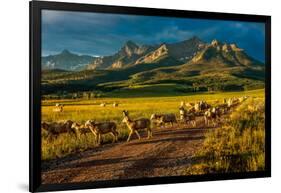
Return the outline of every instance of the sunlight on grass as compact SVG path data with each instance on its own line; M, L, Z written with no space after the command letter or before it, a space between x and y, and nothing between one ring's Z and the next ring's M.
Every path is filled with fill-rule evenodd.
M119 133L118 139L122 140L128 137L128 130L126 125L122 124L122 110L128 110L132 119L137 119L143 117L149 118L152 113L174 113L179 116L178 108L181 101L194 102L204 100L213 105L222 102L223 98L238 97L248 95L254 97L262 97L264 94L264 90L254 90L256 91L220 93L204 94L169 97L152 97L130 98L101 98L89 100L84 100L78 99L74 100L70 99L66 100L46 100L42 101L42 121L53 122L63 120L71 120L80 123L85 123L88 119L93 119L97 121L113 121L117 123L117 129ZM97 146L94 142L94 136L90 133L80 139L74 137L68 134L64 134L52 141L47 141L43 131L42 132L42 159L45 160L64 156L74 152L83 151L90 148L94 148ZM56 103L64 104L65 106L63 112L53 112L53 109ZM105 135L102 142L106 143L111 142L113 136L109 135ZM118 103L119 107L112 107L114 102ZM99 103L106 103L106 107L101 107ZM255 133L255 135L260 135L259 133ZM248 141L249 144L252 141Z
M201 149L194 157L194 164L185 171L187 175L197 174L216 173L237 172L260 171L264 170L265 164L265 120L264 97L260 97L256 98L250 98L240 106L231 114L230 118L222 127L217 129L213 132L208 133Z

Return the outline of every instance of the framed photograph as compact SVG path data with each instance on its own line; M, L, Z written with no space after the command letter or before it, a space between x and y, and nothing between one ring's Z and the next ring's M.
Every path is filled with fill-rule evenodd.
M249 178L271 177L271 111L270 107L271 87L271 16L144 8L51 2L31 1L30 7L30 192L129 186Z

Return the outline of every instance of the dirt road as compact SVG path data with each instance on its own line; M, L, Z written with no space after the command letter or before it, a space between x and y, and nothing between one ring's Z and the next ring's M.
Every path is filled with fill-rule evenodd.
M142 139L138 140L135 135L130 142L124 142L124 141L113 144L100 145L100 147L53 161L45 162L42 169L42 180L43 184L56 183L62 183L81 182L105 180L137 178L149 177L172 176L180 175L184 174L184 170L191 164L191 157L200 147L204 139L204 134L213 128L203 128L201 123L199 126L195 128L189 128L186 126L179 126L160 128L153 130L153 139L146 139L146 133L141 133Z

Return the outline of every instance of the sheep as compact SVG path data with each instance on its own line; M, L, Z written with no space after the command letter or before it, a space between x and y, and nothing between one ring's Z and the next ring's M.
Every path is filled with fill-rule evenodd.
M85 126L91 130L92 132L96 137L96 141L99 146L101 143L101 135L103 135L108 133L112 134L113 138L112 144L113 143L118 141L118 136L117 127L116 123L112 122L104 122L98 123L92 120L88 120L87 122L86 120Z
M211 111L216 114L218 118L222 115L222 112L220 108L218 107L213 107Z
M235 97L234 97L232 102L233 102L234 105L237 105L239 103L239 99Z
M194 108L195 104L193 103L182 101L181 100L180 107Z
M185 106L185 102L183 101L181 101L180 107L181 107Z
M240 100L235 97L233 98L228 99L227 103L228 107L232 107L238 105L239 101Z
M124 119L123 117L122 123L125 123L129 129L130 131L127 141L128 142L129 142L132 134L135 132L139 139L141 139L141 138L138 132L140 130L146 130L147 132L147 139L152 138L152 135L151 124L150 120L146 118L142 118L137 120L132 120L130 119L128 111L125 111L124 109L123 113Z
M118 107L119 104L115 102L113 103L113 107Z
M205 110L206 110L212 106L208 104L208 103L204 101L200 101L194 105L195 111L198 112Z
M238 98L239 102L240 103L241 103L247 99L247 96L243 96Z
M102 103L101 102L100 107L105 107L106 105L106 103Z
M196 113L195 107L194 106L189 108L186 110L191 113Z
M194 106L195 111L198 112L202 109L200 109L200 104L198 103L197 102Z
M205 101L201 101L200 106L201 110L206 110L212 106Z
M192 112L188 112L187 110L182 107L179 108L180 114L180 120L187 123L189 122L194 126L192 127L196 127L196 117L194 113Z
M190 103L185 103L185 106L188 108L194 108L194 105L196 104L192 103L188 102Z
M214 118L215 119L216 118L214 113L212 113L211 109L208 109L204 114L205 125L208 126L210 121L212 121L213 125L215 126Z
M150 120L153 121L155 120L159 125L165 124L164 125L167 123L170 123L173 127L173 123L177 123L176 117L175 114L169 113L171 114L152 114Z
M83 124L81 124L74 122L71 127L75 132L77 137L78 136L80 139L81 135L85 135L90 132L92 132L90 129Z
M188 110L184 109L184 107L180 106L179 110L180 112L180 119L181 121L185 121L186 113L187 115L187 111Z
M210 120L213 124L214 127L215 125L215 121L220 118L221 114L220 110L218 109L220 108L214 107L213 108L209 108L204 114L204 117L205 123L208 127Z
M54 107L53 112L63 112L64 106L63 104L56 103L55 108Z
M227 100L227 104L229 108L233 106L233 100L234 99L230 98Z
M51 123L42 122L41 124L41 128L45 130L47 133L47 137L51 139L55 138L53 137L57 138L59 134L66 133L75 134L76 137L76 133L75 132L71 127L73 123L74 122L70 120L66 120L66 121L55 122Z
M216 107L220 110L221 114L225 114L230 111L230 107L225 103L221 104L220 104Z

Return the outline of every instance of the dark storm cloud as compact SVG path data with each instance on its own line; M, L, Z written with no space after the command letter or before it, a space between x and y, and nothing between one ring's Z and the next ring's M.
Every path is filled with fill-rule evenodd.
M113 14L90 13L80 12L56 11L44 10L42 14L42 55L57 53L65 49L81 54L100 55L109 55L117 51L126 41L131 40L141 44L158 44L164 42L170 43L184 40L190 38L195 35L207 42L213 39L217 39L223 42L232 43L237 43L240 47L244 49L252 56L260 60L264 61L264 24L260 23L256 23L232 21L206 20L198 19L187 19L167 17L141 16Z

